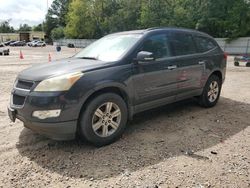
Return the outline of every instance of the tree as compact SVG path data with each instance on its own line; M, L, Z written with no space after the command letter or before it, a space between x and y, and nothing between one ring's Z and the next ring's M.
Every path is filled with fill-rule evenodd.
M93 5L91 1L85 0L74 0L70 5L68 15L68 22L65 29L65 33L66 37L71 38L91 38L94 36L96 29L96 24L94 19L92 15L90 7Z
M54 28L51 32L51 38L54 40L60 39L64 37L64 29L61 27L57 27L59 28Z
M14 28L12 26L11 27L9 23L10 21L11 20L8 20L0 22L0 33L11 33L15 32Z
M66 16L68 12L69 3L72 2L69 0L54 0L50 8L49 9L45 19L44 28L44 30L48 39L50 40L51 38L51 32L54 28L61 27L65 27L66 23Z
M32 29L32 27L31 27L27 24L20 24L18 31L31 31Z
M35 31L43 31L43 23L39 24L35 26L33 26L32 30Z
M65 30L66 37L71 38L98 38L108 33L113 32L124 30L133 29L137 24L138 19L140 14L140 0L97 0L93 1L87 0L76 0L71 2L68 14L67 24Z
M201 30L210 34L215 37L228 37L232 38L242 36L246 36L250 34L250 5L249 1L243 0L190 0L74 0L70 2L67 18L64 23L66 23L65 31L66 37L73 38L98 38L108 33L113 32L128 30L162 26L165 27L169 26L182 27Z
M234 38L242 36L249 34L250 28L250 12L249 14L250 9L249 4L244 0L225 0L221 1L211 0L210 1L202 0L203 1L200 6L200 10L199 15L200 19L197 22L197 29L208 33L216 37L225 37Z

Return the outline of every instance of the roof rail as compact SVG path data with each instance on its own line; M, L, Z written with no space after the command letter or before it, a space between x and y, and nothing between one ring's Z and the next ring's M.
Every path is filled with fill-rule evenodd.
M146 31L148 31L158 29L163 29L165 27L154 27L146 29Z

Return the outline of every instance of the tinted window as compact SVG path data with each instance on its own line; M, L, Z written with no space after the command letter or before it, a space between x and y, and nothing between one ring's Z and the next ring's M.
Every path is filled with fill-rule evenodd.
M200 52L205 52L210 50L216 47L216 46L212 40L208 38L202 37L195 37L196 44L199 51Z
M192 36L192 35L184 33L173 33L171 39L170 44L175 56L185 55L192 54L196 53L196 50Z
M155 59L159 59L167 57L171 56L170 55L170 51L168 45L168 39L166 35L164 34L160 34L162 35L156 35L149 38L145 41L141 49L141 51L145 51L152 52L154 55Z

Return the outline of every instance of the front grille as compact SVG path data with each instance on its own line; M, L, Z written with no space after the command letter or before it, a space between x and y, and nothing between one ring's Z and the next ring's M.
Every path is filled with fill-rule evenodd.
M13 94L13 98L12 101L14 105L21 106L24 104L25 98L24 96L20 96L15 94Z
M18 80L16 84L16 88L24 89L29 90L31 89L34 83L29 81Z

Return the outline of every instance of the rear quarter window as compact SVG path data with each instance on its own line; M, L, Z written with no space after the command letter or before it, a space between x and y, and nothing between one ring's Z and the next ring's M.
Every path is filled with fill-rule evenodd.
M208 38L204 37L196 36L195 39L196 45L200 53L201 52L206 52L211 50L217 47L217 46L214 42L214 41Z

